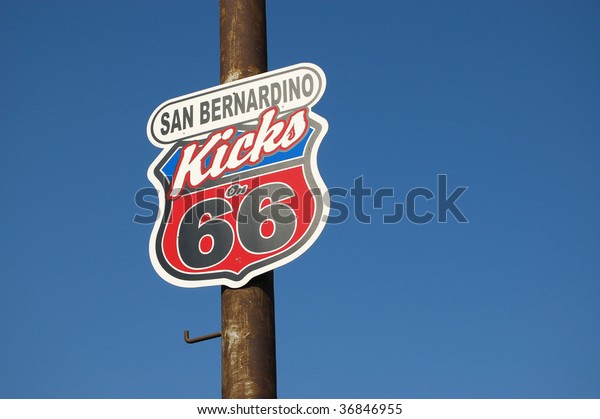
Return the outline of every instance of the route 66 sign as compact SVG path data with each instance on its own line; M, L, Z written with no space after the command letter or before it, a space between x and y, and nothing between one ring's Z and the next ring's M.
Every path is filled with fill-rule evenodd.
M317 153L319 145L328 129L327 121L310 110L324 92L326 81L323 71L316 65L305 63L261 74L172 99L162 104L152 114L146 128L151 143L163 149L148 169L148 177L158 191L160 212L151 235L149 250L153 266L162 278L175 285L183 287L222 285L236 288L244 285L254 276L282 265L296 258L312 245L325 225L329 206L327 190L317 168Z

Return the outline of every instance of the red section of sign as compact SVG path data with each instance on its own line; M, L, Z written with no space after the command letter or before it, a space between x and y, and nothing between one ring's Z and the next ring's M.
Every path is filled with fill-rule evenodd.
M296 166L270 173L248 178L234 183L227 183L179 197L172 201L172 209L166 225L161 245L167 262L175 269L186 274L226 271L238 274L244 269L256 263L281 253L298 243L306 233L315 216L315 197L308 186L303 170L303 165ZM183 235L190 232L199 234L187 241L187 246L191 242L202 256L207 255L206 259L196 259L183 256L179 248ZM221 210L211 210L213 213L198 214L197 218L190 217L190 211L199 211L207 201L218 202ZM271 196L262 196L256 193L267 189L271 184L271 190L284 191ZM206 227L212 223L212 227L217 226L228 234L210 234L212 230ZM202 266L203 262L195 262L198 260L208 260L207 266ZM191 222L195 224L193 228L182 224Z

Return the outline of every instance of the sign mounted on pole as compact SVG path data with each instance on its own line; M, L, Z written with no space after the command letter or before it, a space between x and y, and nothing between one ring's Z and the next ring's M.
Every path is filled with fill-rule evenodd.
M148 177L158 191L160 211L151 235L149 250L153 266L162 278L175 285L185 287L224 285L235 288L243 286L253 277L282 265L296 258L312 245L325 225L329 207L327 190L317 168L317 153L319 145L328 129L327 121L310 110L324 92L326 81L323 71L316 65L305 63L265 73L172 99L162 104L152 113L147 126L148 137L154 145L163 149L148 169Z

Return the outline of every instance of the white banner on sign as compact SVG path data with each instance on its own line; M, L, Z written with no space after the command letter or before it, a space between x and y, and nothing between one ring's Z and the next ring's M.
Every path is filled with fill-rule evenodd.
M325 77L321 68L310 63L303 63L250 77L171 99L158 106L149 119L147 127L148 138L157 146L191 138L200 138L208 133L228 125L236 125L244 122L255 121L267 109L276 106L282 114L304 107L310 107L316 103L324 93Z

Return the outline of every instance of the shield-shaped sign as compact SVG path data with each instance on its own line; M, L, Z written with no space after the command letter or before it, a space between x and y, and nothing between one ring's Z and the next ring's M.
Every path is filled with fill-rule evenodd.
M325 225L329 207L327 190L317 168L317 153L319 145L328 129L327 121L310 110L324 92L326 81L323 71L317 65L305 63L273 71L172 99L160 105L150 117L147 130L150 141L163 150L149 168L148 177L158 191L160 212L153 229L150 241L150 255L153 266L162 278L175 285L185 287L224 285L231 287L241 287L254 276L282 265L298 257L315 241Z

